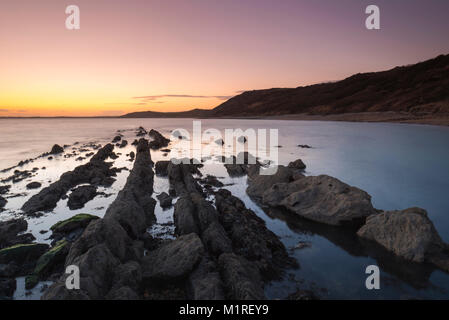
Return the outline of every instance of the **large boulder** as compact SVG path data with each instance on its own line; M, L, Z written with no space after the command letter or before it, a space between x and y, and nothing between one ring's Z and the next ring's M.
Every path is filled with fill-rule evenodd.
M366 217L377 212L372 205L370 195L362 190L348 185L335 178L326 175L314 176L300 177L292 182L276 183L262 193L262 203L272 207L284 207L297 215L310 220L331 225L362 225Z
M168 281L175 281L186 277L200 261L204 254L204 248L200 239L194 232L180 237L173 241L148 254L143 260L143 280L149 283L153 281L159 282Z
M388 211L368 217L365 225L361 227L357 233L360 237L376 242L395 254L407 260L418 262L423 262L435 254L443 250L448 246L443 243L433 224L428 217L426 210L419 208L410 208L400 211Z

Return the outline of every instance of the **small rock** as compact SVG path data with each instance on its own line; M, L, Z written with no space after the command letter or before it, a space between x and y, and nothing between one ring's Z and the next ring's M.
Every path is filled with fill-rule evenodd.
M37 182L32 182L26 185L27 190L28 189L36 189L41 187L42 185L41 183Z
M50 154L54 155L59 154L64 152L64 151L63 147L62 147L57 144L55 144L52 148L50 152Z
M172 199L166 192L162 192L162 193L156 196L160 203L160 206L163 208L168 208L172 206Z

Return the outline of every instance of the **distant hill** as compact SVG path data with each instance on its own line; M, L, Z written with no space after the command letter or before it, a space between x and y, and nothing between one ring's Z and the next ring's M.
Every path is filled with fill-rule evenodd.
M327 115L336 114L370 112L385 112L390 111L417 114L430 114L449 113L449 55L441 55L436 58L412 65L399 67L387 71L357 74L340 81L293 88L277 88L262 90L247 91L228 100L212 110L203 110L197 109L185 112L166 113L152 112L141 112L128 114L123 117L246 117L273 116L293 114Z

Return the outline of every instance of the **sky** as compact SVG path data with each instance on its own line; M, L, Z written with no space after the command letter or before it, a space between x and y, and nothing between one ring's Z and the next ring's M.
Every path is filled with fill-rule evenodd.
M414 1L410 0L281 0L37 0L0 0L0 116L114 116L136 111L181 111L196 108L210 109L243 91L276 87L294 87L342 79L355 73L385 70L400 65L407 65L449 53L449 0ZM380 9L380 30L367 30L365 26L365 7L375 3ZM64 24L68 15L64 12L69 5L77 5L80 10L80 30L68 30Z

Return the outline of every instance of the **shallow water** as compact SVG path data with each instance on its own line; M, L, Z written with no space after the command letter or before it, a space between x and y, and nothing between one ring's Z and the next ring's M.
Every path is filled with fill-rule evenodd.
M233 120L202 120L203 129L214 128L221 130L228 128L279 128L279 160L282 165L300 157L307 164L307 175L328 174L371 193L374 206L380 209L402 209L416 205L426 209L443 239L449 243L449 198L446 193L449 188L449 128L420 125L303 121ZM371 299L449 298L449 275L428 266L418 266L396 261L383 252L361 250L352 231L333 228L291 218L283 212L265 212L246 195L246 178L229 178L223 166L207 164L201 171L221 177L223 183L234 183L226 187L242 200L267 222L267 226L278 235L301 266L299 270L289 270L284 279L266 286L266 295L271 298L281 298L299 288L311 288L318 291L322 298ZM12 166L23 160L36 157L49 150L54 143L71 145L77 141L81 144L66 148L66 154L72 148L91 142L104 144L111 141L117 130L130 130L122 132L130 144L135 138L134 129L141 125L147 129L153 128L166 135L175 128L192 129L192 119L0 119L0 169ZM21 205L31 196L40 190L26 190L25 185L31 181L41 181L44 187L53 182L64 172L89 160L75 161L78 156L66 159L58 155L53 161L43 157L25 166L20 170L47 167L37 171L36 176L13 185L9 195L23 193L27 195L9 199L5 211L0 214L0 219L7 219L19 214ZM48 242L49 232L40 234L56 222L82 212L103 216L108 206L125 183L129 171L121 171L111 188L100 189L110 196L99 196L86 204L85 208L72 211L66 207L67 200L61 200L55 210L39 218L28 218L30 231L41 242ZM163 233L165 237L173 234L172 219L173 209L163 211L158 204L156 210L158 224L152 228L151 233ZM381 290L368 291L365 287L365 267L376 263L381 269ZM126 155L135 148L129 144L125 149L115 149L122 154L114 162L114 166L131 168L132 164ZM155 197L159 193L168 190L168 179L155 177ZM153 161L169 158L161 152L152 152ZM310 247L294 250L295 245L301 241L310 242ZM314 148L308 149L298 148L297 144L308 144ZM0 173L0 180L13 173ZM22 299L25 294L21 293L15 296Z

